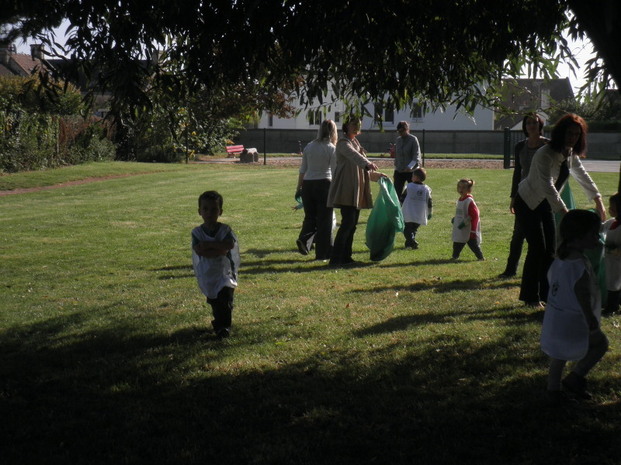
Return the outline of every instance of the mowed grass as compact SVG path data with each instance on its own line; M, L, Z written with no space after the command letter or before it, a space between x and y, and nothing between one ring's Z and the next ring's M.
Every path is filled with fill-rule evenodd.
M434 216L418 235L420 250L404 250L401 236L393 253L381 263L371 263L363 240L368 211L363 211L354 246L355 256L364 266L339 271L297 253L295 242L304 215L293 211L297 169L256 165L145 165L93 164L86 178L126 172L134 175L44 191L0 197L0 386L2 463L161 464L451 464L618 463L620 396L619 316L602 321L612 348L590 377L594 401L562 409L549 408L544 395L547 362L538 345L542 314L522 307L517 300L519 279L501 280L513 221L507 209L511 170L429 170L428 183L433 190ZM239 237L242 259L232 338L219 342L208 331L211 313L197 287L190 264L190 230L200 223L196 197L207 189L217 189L225 198L223 222L230 224ZM449 262L456 181L463 176L475 178L474 196L481 211L485 262L477 262L467 247L458 263ZM619 177L614 173L591 173L604 195L613 193ZM591 207L574 182L574 193L579 207Z

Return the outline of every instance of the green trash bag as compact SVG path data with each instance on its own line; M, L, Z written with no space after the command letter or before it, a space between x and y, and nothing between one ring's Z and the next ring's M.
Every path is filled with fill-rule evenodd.
M380 188L378 197L369 216L366 229L366 244L370 251L370 259L373 261L380 261L389 256L394 247L395 235L404 230L404 222L399 200L391 180L386 177L382 177L378 182Z

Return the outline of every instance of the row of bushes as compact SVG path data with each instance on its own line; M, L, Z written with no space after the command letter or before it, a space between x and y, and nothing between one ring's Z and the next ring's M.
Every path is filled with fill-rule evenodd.
M31 170L37 170L100 160L113 159L115 155L115 145L104 136L104 128L102 124L93 119L85 119L79 116L60 116L41 113L11 112L0 112L0 173L8 173Z
M115 158L115 145L105 137L106 129L100 119L81 116L89 113L80 93L74 86L57 86L57 92L50 92L43 88L38 77L34 75L29 77L13 76L0 76L0 173L9 173L28 170L37 170L98 160Z

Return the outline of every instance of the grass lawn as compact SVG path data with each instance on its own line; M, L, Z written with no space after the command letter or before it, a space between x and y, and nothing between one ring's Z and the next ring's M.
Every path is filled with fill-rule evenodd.
M547 362L538 345L542 314L518 305L518 279L498 280L504 268L513 220L507 209L511 170L428 170L428 182L434 194L434 218L418 232L419 251L404 250L399 236L394 253L380 263L371 263L363 240L368 211L363 211L355 242L355 259L366 263L361 268L337 270L298 254L295 244L303 213L293 211L297 169L258 165L173 165L104 163L75 168L75 178L131 175L50 190L0 197L0 402L2 417L0 455L3 464L471 464L618 464L621 450L619 439L621 336L619 315L602 321L612 349L590 375L594 401L562 409L549 408L544 395ZM219 342L207 331L211 313L197 287L190 264L190 230L199 223L197 196L206 189L217 189L225 198L223 221L239 236L242 261L232 337ZM475 179L474 195L481 211L485 262L477 262L467 247L458 263L451 262L450 222L456 201L455 182L464 175ZM65 181L62 169L47 173L0 176L0 190ZM613 193L619 180L617 173L591 173L605 197ZM574 182L574 194L580 207L591 207Z

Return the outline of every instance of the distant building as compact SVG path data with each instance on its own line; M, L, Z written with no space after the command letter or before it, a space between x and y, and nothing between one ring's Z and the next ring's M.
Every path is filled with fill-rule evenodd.
M33 74L37 68L41 66L42 49L40 45L31 45L31 55L16 53L16 49L15 45L5 40L0 40L0 76L16 76L27 77Z
M362 118L362 130L379 130L381 126L386 131L394 131L399 121L408 121L412 131L429 130L493 130L494 115L493 111L478 105L471 116L457 110L456 106L450 105L444 110L424 111L421 105L405 108L399 111L381 104L377 103L364 106L368 114ZM317 129L323 120L332 119L340 126L346 113L345 104L335 99L333 95L329 95L324 98L324 102L331 102L322 104L315 102L307 108L299 106L297 116L290 118L280 118L264 112L254 127L258 129ZM291 103L296 106L295 100Z
M494 129L501 130L507 127L511 129L521 129L521 122L525 113L536 111L541 115L546 122L555 112L555 104L564 100L571 99L575 96L568 77L561 79L504 79L501 91L501 106L498 110L494 124Z

